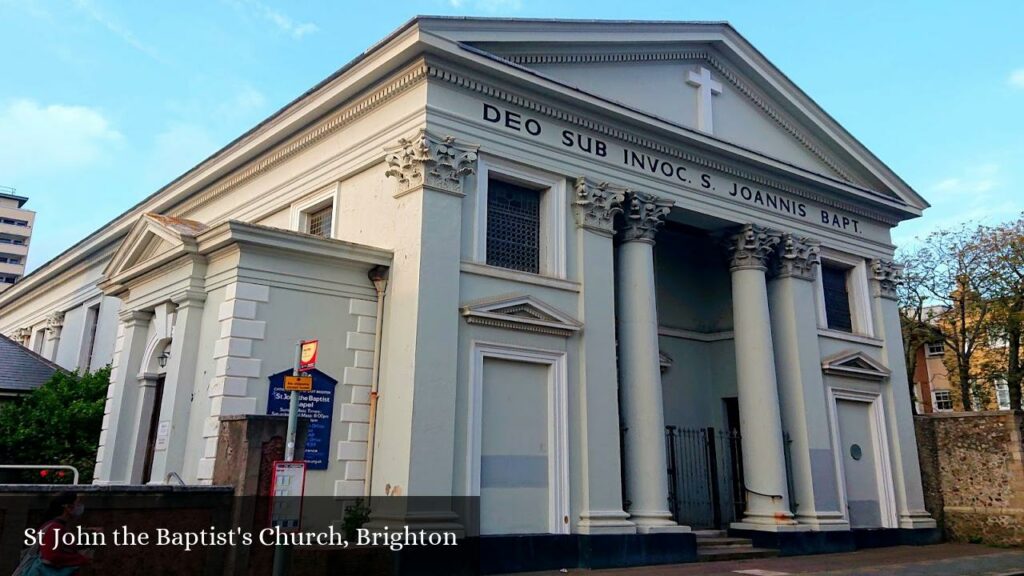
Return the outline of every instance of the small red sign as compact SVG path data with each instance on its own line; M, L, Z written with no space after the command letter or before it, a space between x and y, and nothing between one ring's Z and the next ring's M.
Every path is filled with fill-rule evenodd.
M315 368L318 354L318 340L303 341L300 350L299 372L303 372L311 370Z

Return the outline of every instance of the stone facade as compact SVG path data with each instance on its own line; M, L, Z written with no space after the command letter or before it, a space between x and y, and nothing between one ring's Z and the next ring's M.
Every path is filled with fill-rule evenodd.
M1024 416L1021 412L997 412L936 414L915 417L926 505L944 528L947 538L953 541L976 542L1004 546L1024 546L1024 445L1022 439Z

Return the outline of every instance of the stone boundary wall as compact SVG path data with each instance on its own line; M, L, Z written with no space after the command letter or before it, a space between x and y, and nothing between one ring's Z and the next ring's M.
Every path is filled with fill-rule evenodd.
M926 507L939 522L948 540L962 542L976 542L1004 546L1024 546L1024 444L1021 439L1024 428L1024 412L1000 411L996 412L946 413L915 416L915 421Z

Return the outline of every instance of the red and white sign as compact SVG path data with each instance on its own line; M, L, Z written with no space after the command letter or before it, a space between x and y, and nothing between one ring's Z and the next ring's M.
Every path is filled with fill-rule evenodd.
M278 527L282 531L298 531L300 527L306 470L306 463L302 461L275 461L271 490L270 523L271 527Z
M314 369L316 366L318 351L318 340L313 340L309 341L305 341L301 343L300 352L299 371L303 372Z

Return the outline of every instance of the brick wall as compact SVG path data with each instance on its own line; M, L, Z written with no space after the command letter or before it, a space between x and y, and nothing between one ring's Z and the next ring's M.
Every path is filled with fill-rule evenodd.
M1018 546L1024 545L1024 445L1022 441L1024 413L1003 411L989 412L933 414L915 417L926 505L943 527L948 540Z

